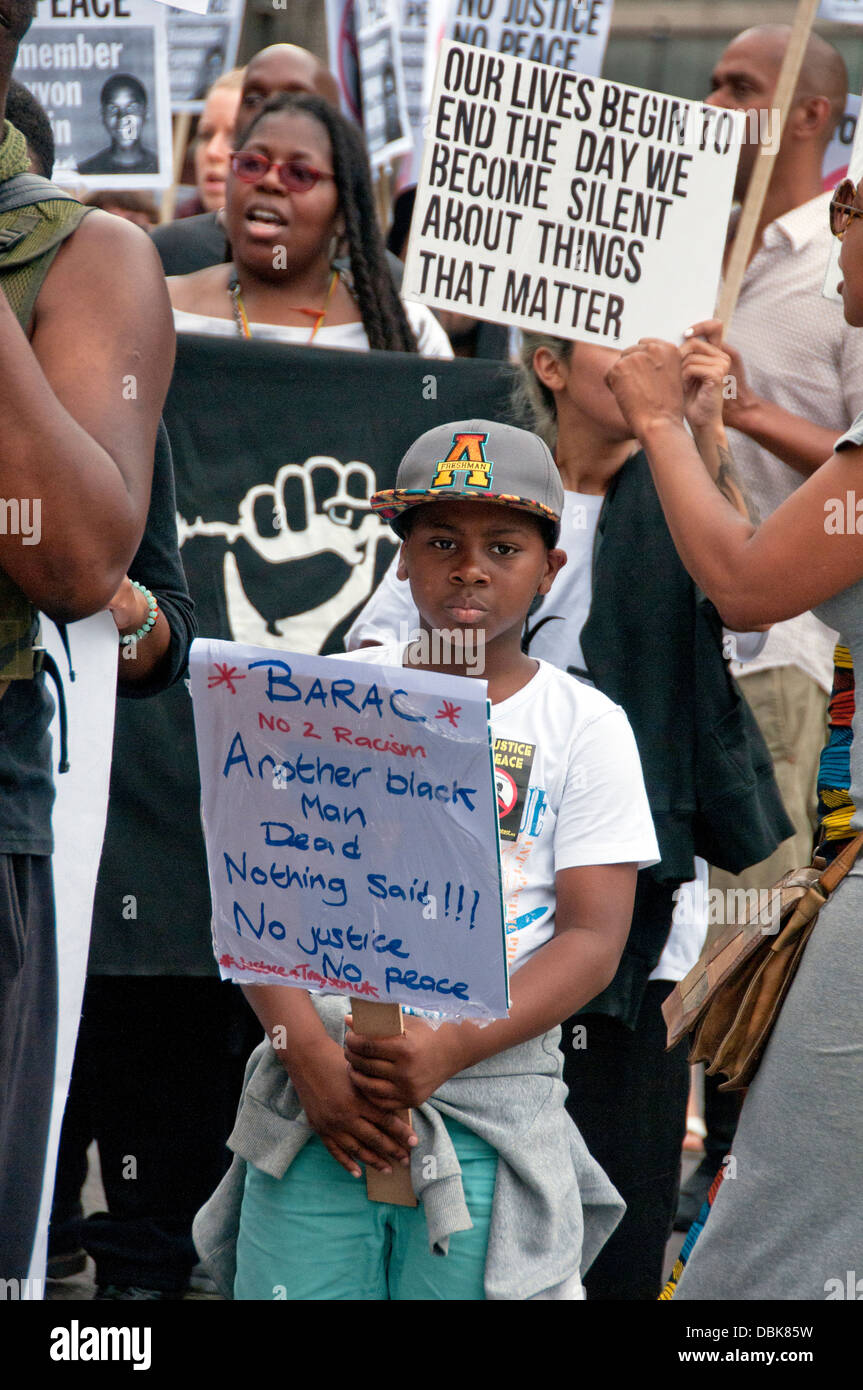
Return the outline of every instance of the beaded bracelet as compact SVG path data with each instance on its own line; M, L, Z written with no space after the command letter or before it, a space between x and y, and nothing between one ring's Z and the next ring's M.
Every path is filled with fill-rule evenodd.
M134 634L130 634L120 637L121 645L128 645L144 639L155 625L159 614L158 602L152 592L137 581L130 580L131 585L144 595L148 604L148 613L147 620Z

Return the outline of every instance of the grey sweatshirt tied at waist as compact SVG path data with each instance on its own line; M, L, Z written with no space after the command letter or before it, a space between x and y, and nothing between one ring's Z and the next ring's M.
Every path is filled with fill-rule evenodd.
M582 1277L624 1214L625 1204L589 1151L564 1107L566 1088L562 1081L558 1028L483 1061L451 1078L423 1105L413 1110L413 1125L419 1141L411 1156L411 1183L424 1208L431 1251L445 1257L451 1233L472 1227L462 1188L460 1165L442 1117L450 1116L491 1145L499 1155L485 1270L485 1293L488 1300L524 1300L579 1273ZM200 1257L225 1298L232 1298L236 1263L236 1246L246 1162L278 1180L312 1134L290 1079L266 1038L249 1059L236 1124L227 1144L235 1156L227 1175L195 1219L193 1234ZM340 997L312 996L327 1033L342 1046L349 1001Z

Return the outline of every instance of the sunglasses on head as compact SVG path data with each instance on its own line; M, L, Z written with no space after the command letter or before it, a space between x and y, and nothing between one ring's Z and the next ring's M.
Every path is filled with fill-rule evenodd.
M238 178L250 184L259 183L268 173L271 168L275 168L280 182L287 191L302 193L309 191L322 179L335 179L332 173L319 170L299 160L290 160L280 163L269 159L261 153L240 151L232 153L230 157L231 168Z
M836 188L829 206L830 230L837 238L842 239L851 221L856 217L863 217L863 209L852 206L858 190L852 180L845 178Z

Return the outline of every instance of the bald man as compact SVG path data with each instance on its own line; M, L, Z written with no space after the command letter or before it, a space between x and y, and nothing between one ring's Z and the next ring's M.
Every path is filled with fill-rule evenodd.
M336 78L319 58L302 48L291 44L276 44L262 50L251 59L246 69L237 128L242 130L256 110L267 98L280 92L303 91L317 95L336 108L340 107L340 89Z
M738 474L764 519L832 454L834 442L863 408L863 333L846 325L841 305L822 298L821 290L832 241L828 223L829 193L820 192L823 155L846 104L847 74L842 56L820 36L811 36L772 173L740 298L728 330L737 395L725 403L725 423ZM772 627L761 655L744 666L731 666L755 714L773 756L776 778L797 833L767 859L738 878L713 870L711 888L768 888L785 872L809 862L817 807L816 786L819 758L827 736L826 711L833 678L834 633L810 613ZM760 26L735 37L714 67L709 105L768 115L790 31L787 26ZM706 1158L682 1191L677 1228L694 1218L735 1132L738 1102L734 1093L718 1093L714 1079L706 1078ZM743 199L758 152L751 117L738 168L735 196Z
M306 50L292 44L276 44L264 49L252 58L246 68L237 120L236 133L240 134L261 104L270 96L283 92L308 92L318 96L337 108L340 104L340 92L336 78L318 58ZM162 225L153 234L153 240L161 258L166 275L183 275L224 261L226 256L226 240L216 213L208 213ZM396 257L387 255L396 286L401 282L402 266Z

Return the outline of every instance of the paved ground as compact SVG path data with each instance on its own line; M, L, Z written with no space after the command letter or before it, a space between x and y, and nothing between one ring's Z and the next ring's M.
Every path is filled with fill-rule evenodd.
M95 1264L88 1258L86 1270L82 1274L60 1281L47 1281L47 1301L73 1301L92 1300L96 1295ZM95 1141L88 1151L89 1168L88 1175L82 1194L82 1203L85 1215L105 1209L106 1205L99 1166L98 1150ZM201 1270L199 1275L193 1275L193 1283L200 1283L202 1287L194 1287L183 1297L193 1300L222 1300Z
M88 1259L87 1269L83 1274L61 1281L47 1281L47 1301L73 1301L92 1300L96 1292L94 1263ZM88 1154L90 1164L87 1182L82 1197L85 1215L97 1210L105 1210L105 1200L102 1188L96 1145L92 1144ZM674 1233L666 1249L666 1263L665 1278L668 1278L685 1237L684 1233ZM220 1296L203 1276L201 1287L193 1288L185 1295L185 1299L221 1301ZM685 1152L683 1156L683 1180L687 1178L697 1165L701 1154ZM197 1282L193 1275L193 1283Z

